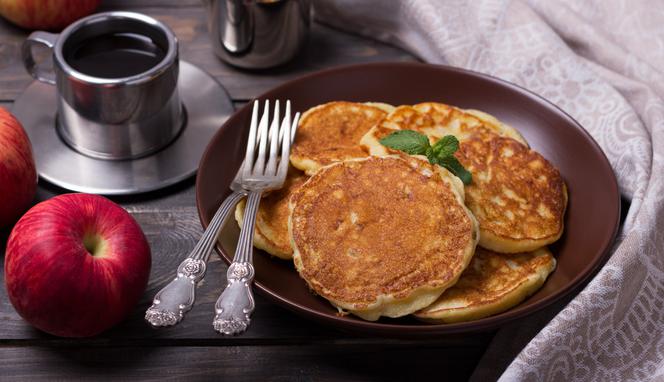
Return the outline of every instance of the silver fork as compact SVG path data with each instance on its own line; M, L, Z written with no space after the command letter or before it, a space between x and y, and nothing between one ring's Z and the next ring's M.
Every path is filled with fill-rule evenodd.
M278 132L277 127L279 123L279 109L277 104L270 128L269 155L267 155L267 139L268 110L267 106L257 130L254 118L252 122L249 135L249 142L242 169L241 184L242 188L247 190L247 201L240 234L233 261L230 265L227 272L227 285L215 304L215 316L213 323L215 330L223 334L238 334L246 330L250 322L250 317L254 309L254 301L251 286L254 277L253 256L253 239L256 215L262 193L265 191L282 187L287 174L289 160L291 129L298 125L299 113L296 117L291 127L290 104L287 105L285 117ZM250 144L256 141L258 134L260 142L257 155L255 153L255 144Z
M218 235L235 206L247 193L240 183L245 166L243 161L230 187L233 192L221 204L201 238L187 258L178 265L176 278L158 292L153 299L153 304L146 311L145 320L155 327L175 325L183 319L185 313L191 309L195 301L195 289L198 283L205 277L206 265L213 250ZM255 149L264 141L262 133L259 137L259 142L255 139L247 143L247 152ZM259 105L258 101L254 101L251 124L255 129ZM291 127L290 142L294 137L299 116L298 112ZM261 126L267 126L267 121L269 106L269 100L265 106L263 117L266 121L261 120ZM286 115L290 116L290 100L286 107ZM270 138L277 135L278 125L274 134L270 133ZM276 111L279 107L277 100Z

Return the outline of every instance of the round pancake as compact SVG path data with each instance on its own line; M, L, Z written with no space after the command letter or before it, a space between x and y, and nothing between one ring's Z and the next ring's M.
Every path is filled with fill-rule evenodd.
M339 101L327 103L307 110L302 116L300 120L296 137L290 156L291 164L295 167L304 171L308 175L312 175L321 167L339 161L355 158L367 157L368 153L357 144L361 138L368 130L385 117L392 107L382 103L369 103L365 104Z
M564 215L567 203L567 190L559 171L538 153L509 138L497 137L487 142L476 138L464 141L456 155L465 168L473 174L473 183L466 187L466 203L480 223L480 246L502 253L528 252L558 240L562 234L564 226Z
M400 106L362 138L361 143L372 155L384 155L396 152L378 143L380 139L399 129L415 130L428 136L432 144L445 135L454 135L460 140L460 149L455 155L468 171L473 174L473 182L466 187L466 203L480 223L480 246L502 253L515 253L532 251L558 240L562 234L564 215L567 203L567 193L565 184L558 170L538 153L528 148L519 133L509 126L502 124L490 115L475 111L471 114L443 104L423 103L412 107Z
M426 321L440 323L451 323L475 320L503 312L518 304L538 290L544 283L550 273L555 269L556 261L548 249L544 247L533 252L507 255L478 248L470 264L453 287L449 288L432 304L416 313L415 316Z
M254 246L282 259L291 259L293 252L290 242L290 237L288 231L288 224L289 210L288 203L291 195L305 182L308 177L302 172L291 167L289 170L286 180L282 188L271 192L265 195L261 200L257 213L254 237ZM238 204L235 211L235 217L241 229L244 216L244 211L246 200L242 199Z
M314 292L325 298L342 311L346 310L366 320L377 320L380 316L397 317L412 313L430 304L447 288L454 284L471 259L477 242L478 228L476 220L463 203L463 186L459 180L446 170L414 157L375 157L339 162L323 168L305 183L291 198L289 226L294 253L293 258L298 272Z

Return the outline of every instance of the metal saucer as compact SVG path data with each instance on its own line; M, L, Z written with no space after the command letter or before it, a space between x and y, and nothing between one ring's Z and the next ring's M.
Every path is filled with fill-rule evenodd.
M186 125L178 137L169 145L156 153L136 159L116 161L91 158L72 149L61 139L56 130L56 87L35 80L15 102L12 112L22 123L31 141L39 176L49 182L64 188L81 192L109 195L133 194L156 190L174 184L195 174L202 155L211 138L234 111L232 102L222 85L201 69L181 60L178 85L181 99L187 114Z

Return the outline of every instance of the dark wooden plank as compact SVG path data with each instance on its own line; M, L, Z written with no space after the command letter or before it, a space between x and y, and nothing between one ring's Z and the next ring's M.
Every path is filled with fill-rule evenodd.
M436 379L441 378L450 381L467 380L481 352L476 349L464 347L449 348L433 345L407 346L373 345L266 346L184 347L102 348L91 349L73 348L10 347L0 348L0 371L3 381L26 380L34 381L49 380L162 380L166 379L256 381L408 381Z
M282 67L265 71L242 71L221 62L213 53L207 31L206 12L203 6L193 6L170 8L148 7L141 6L132 9L155 17L173 28L180 42L180 53L182 58L203 68L217 78L227 89L232 98L242 100L250 99L283 82L315 70L341 65L356 63L378 61L413 61L413 57L401 50L381 43L340 32L318 24L313 24L308 45L296 60ZM14 100L32 80L24 70L20 57L20 46L28 33L0 19L0 100Z

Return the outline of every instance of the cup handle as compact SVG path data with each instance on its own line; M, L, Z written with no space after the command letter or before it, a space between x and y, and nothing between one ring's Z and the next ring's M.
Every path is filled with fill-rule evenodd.
M30 34L28 38L24 42L22 46L22 57L25 68L32 77L39 81L55 85L55 74L53 70L47 70L38 67L32 54L32 49L33 45L40 44L47 46L48 48L52 50L57 41L59 35L51 33L39 31L37 31Z

